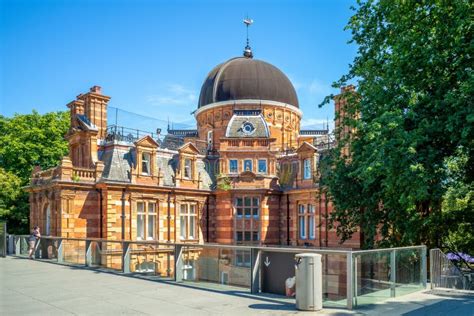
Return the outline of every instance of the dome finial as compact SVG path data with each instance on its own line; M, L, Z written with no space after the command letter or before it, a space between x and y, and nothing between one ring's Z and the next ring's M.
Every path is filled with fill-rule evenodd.
M249 44L249 42L248 29L251 24L253 24L253 20L248 17L243 20L243 21L246 26L246 32L247 36L246 40L246 44L243 55L248 58L253 58L253 53L251 48Z

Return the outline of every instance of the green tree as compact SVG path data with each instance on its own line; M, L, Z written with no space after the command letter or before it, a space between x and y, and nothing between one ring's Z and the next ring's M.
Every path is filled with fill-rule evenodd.
M347 239L361 226L365 247L408 245L424 242L430 245L440 245L448 239L459 240L458 235L470 229L471 233L462 237L471 238L471 242L457 245L461 248L472 245L472 218L459 211L455 201L472 199L460 208L472 213L474 115L472 57L474 53L472 13L473 3L466 0L440 1L414 1L360 1L346 28L352 32L352 42L358 44L358 51L348 73L333 85L340 88L354 81L357 86L357 96L346 92L343 96L349 100L342 120L356 132L345 138L341 136L337 149L327 158L324 182L328 185L336 210L330 217L341 238ZM449 163L462 157L463 176L450 181ZM350 146L350 158L341 155L343 146ZM452 229L461 222L463 230ZM331 96L324 101L329 102Z
M6 220L9 232L18 233L24 233L28 231L29 206L28 201L28 193L24 191L22 187L28 185L33 168L37 165L44 169L56 166L62 157L67 154L68 146L64 138L70 124L68 112L54 112L41 115L34 110L33 113L24 115L17 114L9 118L0 115L0 220Z

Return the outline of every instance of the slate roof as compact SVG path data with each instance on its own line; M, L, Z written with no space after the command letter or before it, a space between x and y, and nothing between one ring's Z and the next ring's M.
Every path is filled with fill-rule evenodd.
M103 152L100 158L104 163L104 169L102 177L108 180L126 182L130 182L130 173L132 162L133 164L135 160L135 156L134 151L130 149L126 150L121 148L111 147Z
M102 180L116 181L130 183L131 179L130 174L132 165L136 164L136 156L134 147L130 146L128 149L121 146L112 146L99 153L99 158L104 164L104 170L102 176ZM157 167L160 171L163 177L161 181L162 186L175 187L175 180L176 170L178 166L178 152L166 149L159 149L157 152ZM215 179L215 164L205 159L197 159L197 170L201 178L201 189L210 189L214 187Z
M215 161L211 161L206 159L204 160L198 160L197 163L197 170L199 174L200 172L201 178L201 188L204 189L214 189L216 181L215 176L216 176L215 172L215 168L216 164Z
M160 170L163 176L162 183L165 186L175 186L175 183L174 178L176 173L176 169L178 164L177 157L175 157L168 155L165 156L159 153L157 155L157 166Z
M225 136L231 138L267 138L270 136L268 127L265 121L261 115L255 116L249 116L235 115L235 113L229 122L227 127ZM255 130L251 133L245 133L242 126L246 123L251 123Z
M83 130L87 130L98 131L98 130L97 126L92 123L87 117L87 116L80 114L76 114L75 117L79 124L78 125L79 128Z

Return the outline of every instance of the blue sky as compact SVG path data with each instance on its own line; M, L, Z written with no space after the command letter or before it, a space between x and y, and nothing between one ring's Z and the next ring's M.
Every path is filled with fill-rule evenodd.
M65 105L80 93L87 92L92 85L101 85L104 93L112 97L110 106L159 119L170 120L192 126L195 121L190 114L196 107L201 85L208 72L216 65L230 58L241 55L245 44L245 28L241 20L248 14L255 22L250 28L250 39L255 58L270 62L285 72L295 86L304 115L303 125L310 127L322 127L321 123L334 118L333 106L317 107L324 96L334 91L329 85L346 72L356 53L356 46L347 44L351 33L343 29L352 13L350 7L355 1L346 0L290 1L157 1L132 0L60 1L54 0L20 1L1 0L0 5L0 114L10 116L16 113L30 113L34 108L41 113L66 109Z

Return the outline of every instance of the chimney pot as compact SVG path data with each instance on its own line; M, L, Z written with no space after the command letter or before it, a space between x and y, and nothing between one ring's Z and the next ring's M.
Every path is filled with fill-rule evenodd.
M101 89L101 87L96 85L94 86L91 88L90 87L90 92L92 92L98 94L102 94Z

